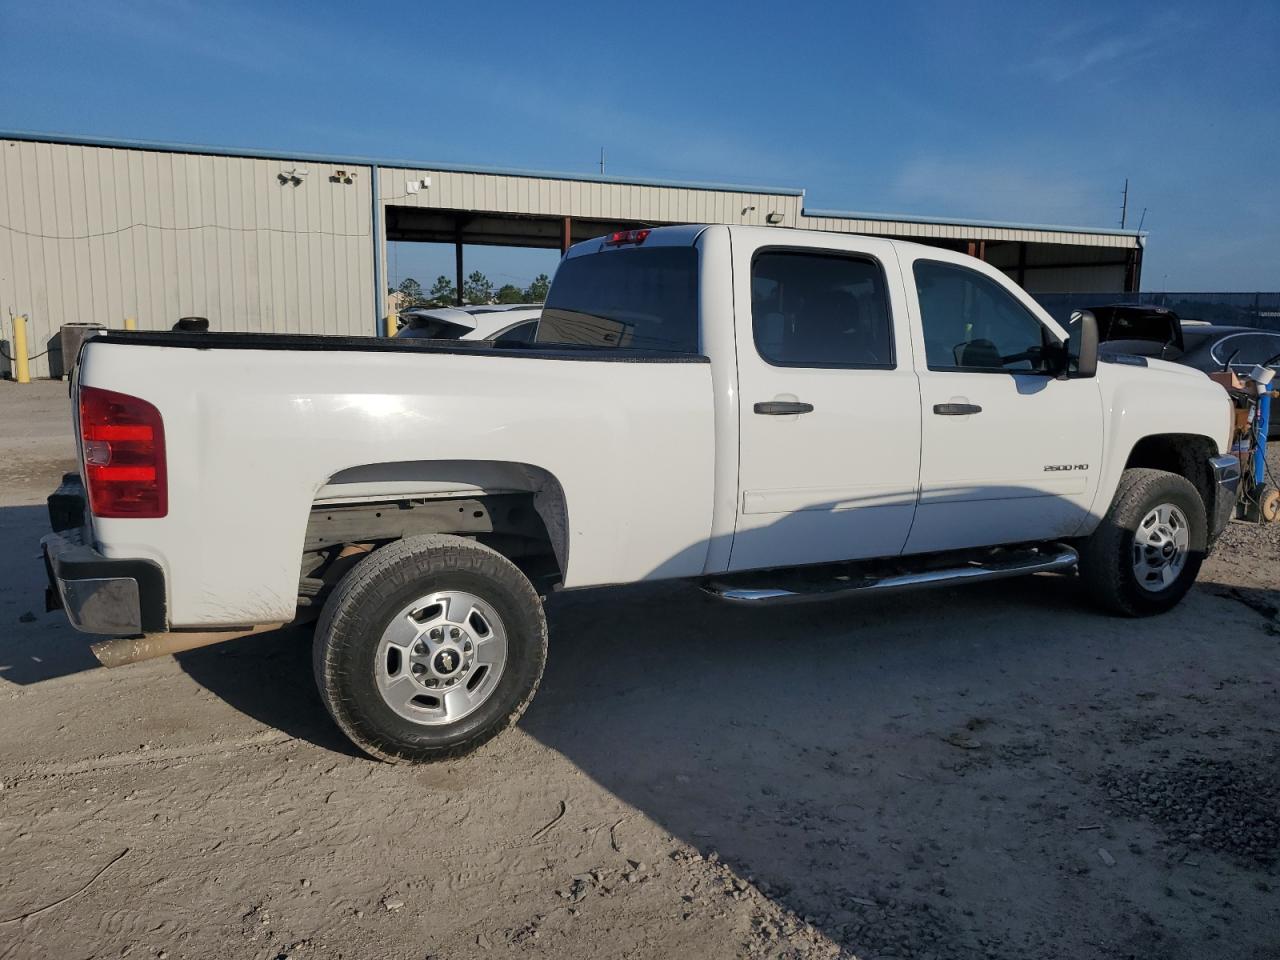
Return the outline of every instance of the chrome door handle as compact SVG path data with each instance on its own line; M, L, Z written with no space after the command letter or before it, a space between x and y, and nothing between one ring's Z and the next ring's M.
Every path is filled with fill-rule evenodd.
M935 415L950 416L957 416L981 413L983 408L979 405L970 403L941 403L933 405L933 411Z
M768 401L754 403L753 410L755 414L778 416L799 414L811 412L815 409L812 404L798 401Z

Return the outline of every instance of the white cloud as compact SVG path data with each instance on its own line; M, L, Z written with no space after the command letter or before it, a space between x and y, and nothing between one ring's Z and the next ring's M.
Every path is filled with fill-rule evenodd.
M1016 72L1032 73L1054 83L1089 81L1101 84L1109 84L1136 65L1161 57L1171 57L1174 49L1193 33L1195 25L1183 11L1165 8L1153 17L1143 18L1088 17L1066 22L1044 37L1037 54L1016 68Z

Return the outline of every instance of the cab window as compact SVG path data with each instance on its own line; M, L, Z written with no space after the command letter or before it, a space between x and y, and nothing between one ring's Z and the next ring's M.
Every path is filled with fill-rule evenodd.
M699 345L698 308L698 252L695 247L662 246L647 248L615 249L565 258L557 269L534 338L535 343L630 350L645 350L678 353L696 353Z
M1046 343L1051 342L1043 325L1029 310L998 283L985 275L961 266L936 261L918 260L913 266L929 370L939 371L1034 373L1047 371Z
M868 258L849 255L777 250L758 253L752 264L752 329L757 352L770 365L830 368L869 368L890 369L894 367L893 339L883 271L879 263Z

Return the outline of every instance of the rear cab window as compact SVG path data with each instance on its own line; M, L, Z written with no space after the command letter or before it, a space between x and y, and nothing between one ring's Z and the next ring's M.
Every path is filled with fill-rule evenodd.
M541 344L689 354L699 353L698 298L698 250L692 246L657 246L616 249L569 257L558 267L538 324L534 343Z

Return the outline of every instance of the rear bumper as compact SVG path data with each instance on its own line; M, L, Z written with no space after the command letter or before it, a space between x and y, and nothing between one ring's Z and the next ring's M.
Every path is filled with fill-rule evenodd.
M1214 496L1209 512L1209 540L1216 539L1226 527L1235 513L1241 477L1240 460L1234 455L1223 455L1211 458L1209 462L1214 484Z
M50 609L63 609L73 627L84 632L102 635L129 636L166 630L165 584L163 572L159 565L149 560L107 558L85 542L84 526L68 528L67 524L83 519L83 494L78 477L68 474L56 493L49 498L50 519L55 532L46 535L41 542L49 583L46 606Z

